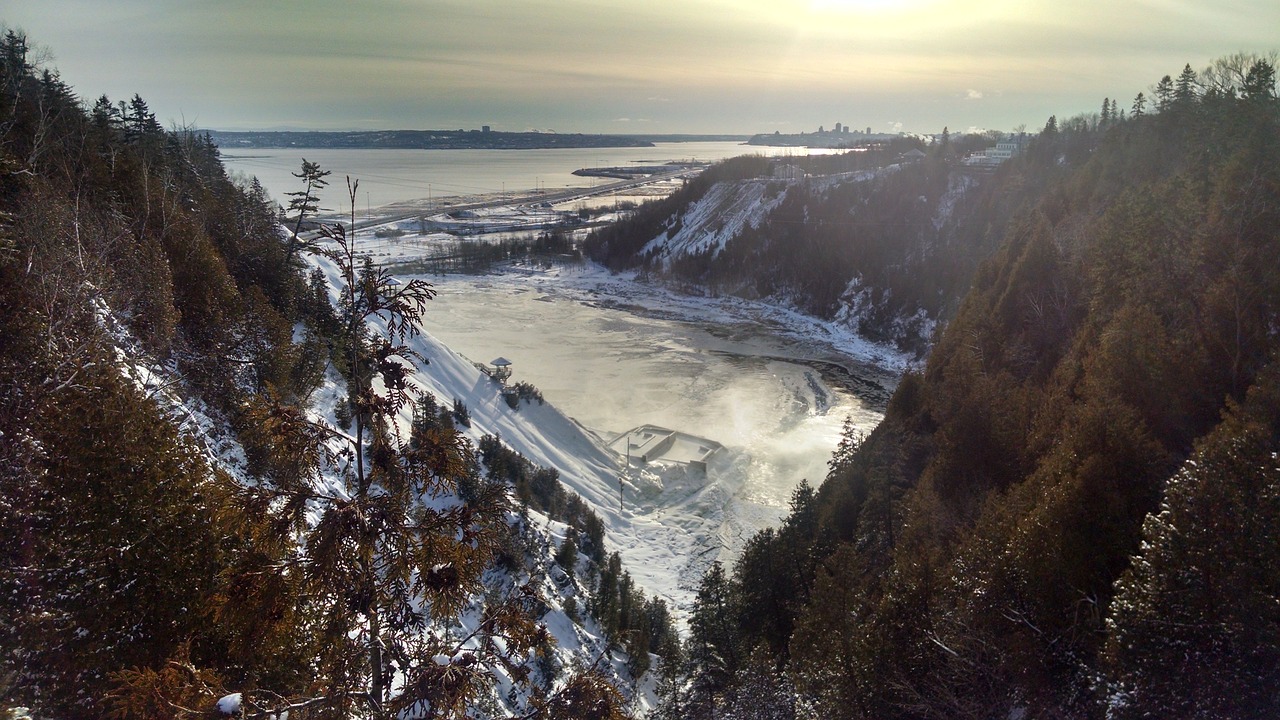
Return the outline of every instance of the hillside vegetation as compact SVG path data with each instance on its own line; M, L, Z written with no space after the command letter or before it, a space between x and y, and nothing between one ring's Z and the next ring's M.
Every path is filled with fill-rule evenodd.
M959 172L959 158L992 142L985 136L966 136L934 146L922 162L903 161L904 152L923 147L919 140L903 138L840 155L769 159L749 155L719 163L667 199L640 207L628 220L596 231L584 245L589 256L615 270L635 268L644 276L695 293L726 294L774 300L827 320L846 323L868 338L891 343L923 355L938 321L952 317L979 263L992 253L1015 206L1040 189L1045 179L1027 168L1007 168L995 179Z
M1238 56L1160 82L1152 107L1137 99L1131 113L1049 122L1024 154L987 182L985 199L969 217L957 217L956 237L990 234L997 242L922 370L906 375L889 404L885 420L869 437L846 436L820 489L798 489L784 525L753 537L737 564L704 577L691 622L689 683L668 699L668 717L1044 718L1270 718L1280 704L1280 463L1280 109L1271 62Z
M0 533L10 540L0 552L0 716L87 718L249 717L475 717L518 713L528 718L621 718L625 704L610 652L626 646L637 677L650 667L650 649L675 657L673 622L663 601L647 598L604 546L602 520L544 470L495 443L479 454L458 426L468 422L466 406L443 411L413 380L427 358L408 344L434 291L420 279L402 283L356 258L342 226L324 227L325 245L300 243L282 231L276 207L258 184L229 178L209 137L186 129L164 130L141 97L83 105L54 70L37 66L21 32L0 36ZM557 550L529 516L536 511L557 519L566 539ZM545 620L573 642L577 655L559 650ZM340 399L335 407L313 402L321 386ZM324 177L317 166L303 167L313 181ZM579 589L589 605L575 610Z

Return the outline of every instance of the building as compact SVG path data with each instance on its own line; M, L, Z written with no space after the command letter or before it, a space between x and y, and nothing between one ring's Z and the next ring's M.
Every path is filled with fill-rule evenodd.
M985 166L994 167L1020 154L1025 147L1026 139L1025 135L1010 136L998 142L994 147L974 153L964 159L964 164L974 166Z
M613 450L626 457L628 463L636 462L642 465L654 462L663 462L689 466L706 473L708 461L723 448L721 444L711 440L686 433L646 424L625 432L613 440L609 445Z
M512 372L511 368L512 362L503 357L499 357L490 362L491 369L480 366L481 369L497 382L503 383L510 378Z
M806 174L804 170L798 166L788 163L780 163L774 165L771 171L771 177L780 179L791 180L800 180L804 178Z

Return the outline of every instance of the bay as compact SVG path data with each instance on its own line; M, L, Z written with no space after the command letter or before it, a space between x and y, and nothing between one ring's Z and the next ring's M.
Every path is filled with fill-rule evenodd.
M342 213L349 205L345 176L359 180L357 211L393 203L432 197L483 195L540 189L551 191L574 187L589 187L607 180L572 175L574 170L591 167L655 164L686 160L712 162L741 155L787 156L808 154L806 148L768 148L732 142L689 142L685 143L659 143L649 148L567 148L528 150L280 149L222 149L223 163L233 172L257 177L273 199L287 206L287 193L303 189L300 182L292 173L297 173L304 158L330 171L329 186L319 192L322 207Z

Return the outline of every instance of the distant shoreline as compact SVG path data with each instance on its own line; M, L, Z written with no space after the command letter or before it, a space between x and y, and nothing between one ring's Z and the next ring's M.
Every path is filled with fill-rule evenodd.
M617 135L543 132L508 132L484 130L399 130L377 131L228 131L208 130L209 134L216 145L223 149L419 149L530 149L652 147L658 142L747 141L748 135Z

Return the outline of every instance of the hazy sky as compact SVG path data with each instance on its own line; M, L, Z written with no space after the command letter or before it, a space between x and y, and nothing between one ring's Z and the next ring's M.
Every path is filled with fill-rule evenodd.
M878 131L1040 127L1049 116L1096 110L1104 97L1117 97L1125 107L1159 78L1237 51L1264 52L1280 47L1280 1L1264 0L506 0L0 0L0 22L24 29L32 42L49 50L64 80L89 99L106 92L115 101L140 92L162 121L216 129L476 128L573 132L796 132L841 123Z

